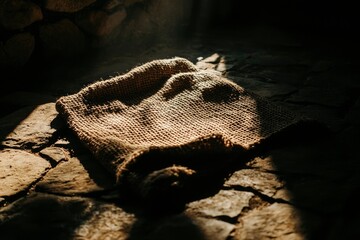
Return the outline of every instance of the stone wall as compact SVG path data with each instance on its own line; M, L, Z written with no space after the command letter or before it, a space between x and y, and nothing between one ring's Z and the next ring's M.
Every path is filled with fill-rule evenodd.
M147 41L153 41L179 33L189 23L191 14L192 0L71 0L0 0L0 69L15 69L23 66L34 59L40 59L45 60L63 58L73 58L93 49L111 46L115 43L119 45L142 44Z

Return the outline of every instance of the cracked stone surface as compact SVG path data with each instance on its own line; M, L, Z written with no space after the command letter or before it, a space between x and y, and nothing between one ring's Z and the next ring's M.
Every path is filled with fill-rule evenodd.
M61 148L57 147L49 147L42 149L39 153L41 157L48 159L56 164L62 161L67 161L68 159L67 153Z
M20 150L9 149L5 149L0 151L0 179L1 183L0 186L0 197L6 197L14 195L18 193L26 190L46 172L50 168L50 164L45 160L39 157L24 151Z
M232 190L220 190L220 192L212 197L192 202L186 207L188 207L187 211L194 213L197 213L212 217L227 216L233 218L237 216L241 213L244 208L249 207L249 201L255 194L248 192L244 192Z
M0 134L2 133L9 132L4 138L4 140L0 143L4 146L14 148L29 148L36 149L48 144L56 130L54 127L56 119L55 118L59 115L55 109L55 103L48 103L34 107L28 107L17 111L1 119L0 120Z
M0 230L2 239L23 239L29 236L36 236L40 239L76 239L97 239L105 237L105 239L127 239L127 234L135 219L133 214L128 213L114 204L104 203L87 198L75 197L67 197L45 194L40 194L36 193L15 202L3 208L0 212ZM19 211L23 213L19 215Z
M231 240L264 239L359 239L359 209L356 196L360 188L360 165L358 141L360 134L359 64L345 54L335 53L337 47L327 48L322 41L317 45L307 45L295 38L287 37L267 29L261 39L254 39L254 32L237 36L232 33L212 33L208 36L195 36L187 41L171 44L163 43L141 50L110 49L98 52L95 59L85 59L76 64L64 62L60 65L43 67L42 74L26 75L26 79L34 79L29 88L5 89L0 101L0 239L25 239L32 235L42 239L170 239ZM269 100L301 115L318 121L324 129L317 128L285 135L261 149L256 149L229 169L226 177L215 184L211 181L198 189L181 208L168 212L148 212L141 203L116 187L110 174L97 162L58 116L53 103L57 97L77 92L80 88L95 81L126 72L133 67L151 60L174 56L186 57L201 69L211 70L229 79ZM69 0L61 6L55 1L45 1L53 4L55 11L77 11L93 1L85 1L74 4ZM145 16L139 22L127 24L146 24L150 33L153 26L148 12L134 13ZM120 4L134 1L112 1ZM74 42L83 42L81 37ZM134 36L142 33L133 32Z
M271 205L264 208L255 210L242 217L236 231L235 235L235 239L296 239L307 239L307 237L303 230L304 226L301 226L301 221L299 215L298 210L286 204L275 203Z
M235 225L216 219L211 219L182 214L170 216L163 218L149 218L139 219L133 226L133 239L159 239L163 240L168 239L173 239L177 240L184 239L205 239L226 240L230 233L235 229Z
M234 230L235 226L229 223L222 221L214 219L198 218L199 219L194 219L194 222L198 225L200 229L203 233L205 239L226 240L232 231Z
M79 155L81 156L71 158L66 162L61 163L57 166L49 171L49 173L37 184L36 188L40 191L65 195L83 194L105 190L113 187L114 183L107 171L98 163L89 155Z
M225 183L224 186L230 187L234 187L238 186L244 188L251 188L269 197L273 197L276 194L277 190L284 187L284 182L280 180L276 174L263 172L251 169L244 169L235 172Z

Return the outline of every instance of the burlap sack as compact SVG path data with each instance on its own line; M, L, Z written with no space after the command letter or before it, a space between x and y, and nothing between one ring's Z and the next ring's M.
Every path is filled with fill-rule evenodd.
M61 97L56 104L58 112L63 116L69 126L94 155L116 178L119 185L126 185L143 197L153 197L166 191L174 193L184 186L188 179L210 169L214 172L218 168L224 167L227 163L225 156L229 153L238 153L246 151L265 139L300 120L296 115L244 89L236 84L209 71L200 71L188 60L179 58L152 61L133 69L126 74L92 84L73 95Z

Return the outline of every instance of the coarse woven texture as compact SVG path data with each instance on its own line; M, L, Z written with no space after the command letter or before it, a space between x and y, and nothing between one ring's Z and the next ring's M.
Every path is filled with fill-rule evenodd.
M245 151L262 140L283 129L298 122L300 118L294 114L246 90L234 83L210 71L200 71L188 60L181 58L172 58L152 61L137 67L125 74L92 84L75 94L62 97L56 102L57 110L66 120L69 126L100 162L115 175L119 184L124 181L143 182L148 180L155 181L158 175L164 175L178 178L183 175L190 176L199 171L191 164L197 160L188 159L184 160L187 156L199 156L193 153L206 153L210 155L222 154L237 149L241 149ZM148 175L148 179L138 178L139 174ZM218 166L222 160L218 159L218 163L211 166ZM183 156L180 161L176 156ZM174 184L178 180L170 180ZM203 161L200 165L209 163ZM142 189L144 195L147 190Z

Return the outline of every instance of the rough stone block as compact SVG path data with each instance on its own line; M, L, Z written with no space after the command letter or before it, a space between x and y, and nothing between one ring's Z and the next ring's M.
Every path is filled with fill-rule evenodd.
M34 106L23 108L13 113L8 115L0 120L0 129L1 145L14 148L28 148L37 149L49 143L49 142L56 130L55 126L61 128L61 123L56 125L58 113L56 111L54 103L49 103L34 107Z
M187 211L193 213L198 213L203 214L206 216L214 217L225 216L232 218L237 216L241 213L244 208L249 206L249 201L254 194L249 192L245 192L232 190L220 190L220 192L214 196L189 203L187 207Z
M125 9L122 8L112 13L108 13L103 11L96 11L98 10L91 11L82 17L77 23L81 28L85 31L89 33L100 37L108 35L112 33L116 28L120 26L120 25L126 17L126 13Z
M46 0L44 4L45 8L52 11L59 12L63 12L70 13L77 12L95 2L97 0Z
M40 7L30 1L18 0L4 0L0 2L0 25L7 29L14 30L21 29L26 27L37 21L39 21L43 19L42 11L41 11Z
M73 22L68 19L63 19L57 22L41 26L39 32L40 39L43 45L44 50L44 55L47 57L66 57L75 56L80 53L81 53L86 49L87 43L86 39L84 35L81 31Z
M267 196L272 197L276 194L277 190L284 187L284 183L278 179L277 175L271 173L261 172L256 170L248 169L244 169L235 172L225 183L225 185L230 187L235 186L240 186L246 188L251 188Z
M50 171L48 173L37 185L36 189L39 190L51 193L56 193L64 195L82 194L99 191L112 188L114 184L108 172L94 159L89 155L81 155L83 156L74 157L65 162L61 163Z
M275 203L262 209L256 209L240 219L240 223L237 227L235 234L235 239L285 239L298 240L307 239L307 236L311 231L319 226L319 218L315 216L308 216L305 227L305 220L301 218L306 215L290 205Z
M45 160L37 156L24 151L11 149L8 149L0 151L0 197L5 197L14 195L20 192L25 191L36 181L50 168L50 164Z
M132 226L136 219L134 215L126 212L121 208L113 204L100 202L89 198L56 196L48 194L43 194L35 193L17 201L0 210L0 235L2 239L7 239L11 240L20 239L26 239L30 236L35 236L39 239L72 239L76 240L87 239L128 239Z
M35 40L33 35L29 33L21 33L13 36L5 42L3 46L0 46L0 52L0 67L17 67L22 66L27 63L29 59L33 52L35 45Z

